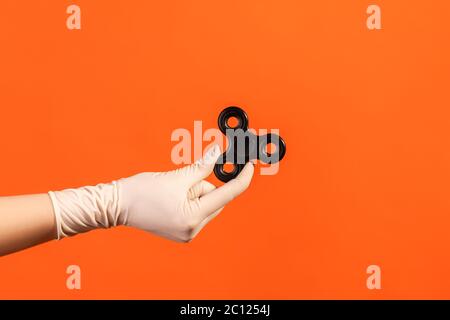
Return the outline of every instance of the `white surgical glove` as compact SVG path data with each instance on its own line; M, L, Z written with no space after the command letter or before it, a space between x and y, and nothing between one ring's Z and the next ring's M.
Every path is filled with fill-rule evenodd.
M203 158L193 164L177 170L166 172L150 172L142 173L107 184L102 184L74 189L68 189L49 193L54 209L59 239L98 228L107 228L119 225L125 225L135 227L177 241L187 242L193 239L201 229L219 213L227 203L247 189L253 176L254 169L253 164L248 163L241 172L238 177L216 189L214 185L204 180L212 173L214 165L221 153L220 149L216 144L206 154Z

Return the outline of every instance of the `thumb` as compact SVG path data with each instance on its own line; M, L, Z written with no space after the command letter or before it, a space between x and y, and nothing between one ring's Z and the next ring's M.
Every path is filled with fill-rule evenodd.
M214 144L205 154L203 157L191 165L184 168L186 175L192 177L194 183L204 179L209 176L213 172L214 166L221 154L220 148L218 144Z
M204 195L199 199L200 203L200 215L203 220L225 205L247 189L252 179L254 172L254 165L249 162L245 166L238 176L220 187Z

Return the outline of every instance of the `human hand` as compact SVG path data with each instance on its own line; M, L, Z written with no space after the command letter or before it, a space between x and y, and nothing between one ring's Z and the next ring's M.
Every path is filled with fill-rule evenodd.
M214 165L221 153L219 147L216 145L208 151L204 157L195 163L180 169L167 172L150 172L142 173L110 183L76 189L71 189L55 192L50 192L57 222L58 238L68 236L98 228L106 228L118 225L125 225L135 227L177 241L187 242L193 239L204 226L217 216L226 204L247 189L253 176L254 168L252 164L248 162L238 177L218 188L205 180L213 171Z

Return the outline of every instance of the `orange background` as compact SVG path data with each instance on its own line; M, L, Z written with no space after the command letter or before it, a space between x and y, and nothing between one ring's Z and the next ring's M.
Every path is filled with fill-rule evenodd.
M193 129L193 120L203 120L203 128L216 127L217 114L228 105L240 105L248 111L251 128L278 128L288 147L277 176L256 176L249 190L226 208L192 243L184 246L129 228L95 231L0 258L0 298L416 298L450 298L450 134L450 26L448 22L449 1L370 1L356 0L280 1L258 0L213 1L100 1L76 0L82 11L82 31L71 31L66 28L66 8L72 1L2 1L0 5L0 178L0 194L7 195L42 192L109 181L143 171L172 170L170 135L175 128ZM366 7L374 2L382 7L382 31L369 31L366 27ZM65 287L67 265L78 264L82 271L82 291L70 291ZM373 263L382 268L382 291L366 289L366 268Z

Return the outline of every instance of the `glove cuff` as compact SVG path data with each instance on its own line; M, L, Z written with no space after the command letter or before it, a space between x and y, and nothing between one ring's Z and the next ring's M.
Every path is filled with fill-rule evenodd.
M106 184L99 184L95 186L88 186L75 189L68 189L60 191L51 191L48 193L52 201L57 228L58 239L60 239L99 228L108 228L119 225L123 223L120 213L119 204L119 187L116 181Z

